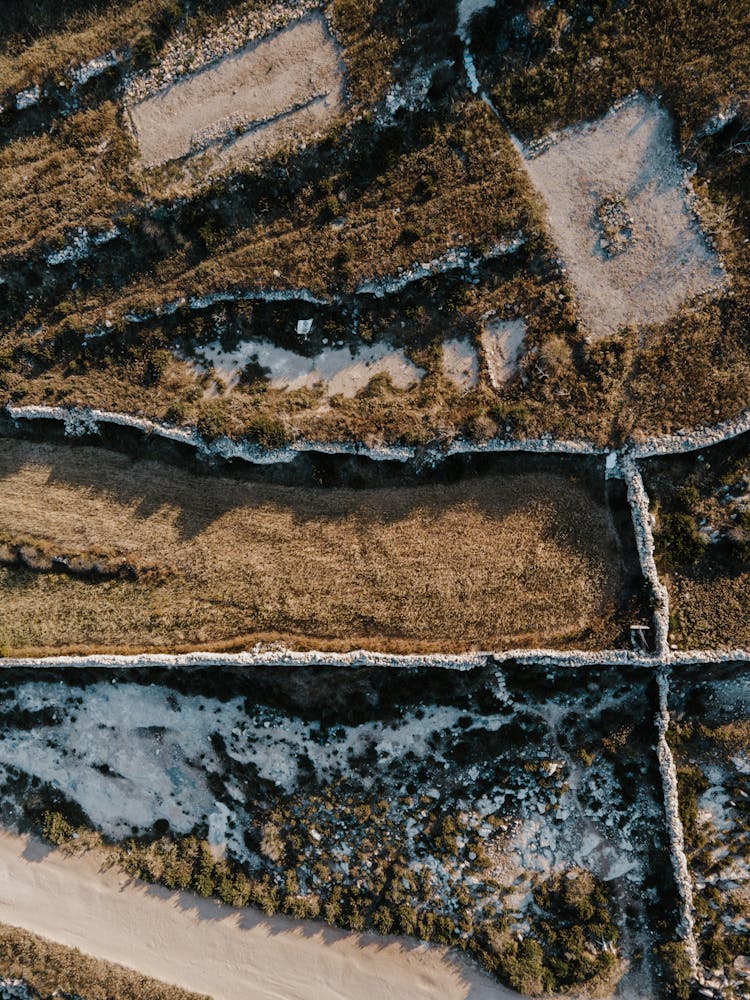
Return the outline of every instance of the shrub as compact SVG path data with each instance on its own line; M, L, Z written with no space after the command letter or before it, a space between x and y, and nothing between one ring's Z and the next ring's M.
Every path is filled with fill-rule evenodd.
M663 515L659 540L662 559L667 567L688 566L695 564L701 557L706 547L706 542L698 532L693 519L690 515L682 512L671 512Z
M206 441L212 441L223 435L229 435L231 428L231 422L227 404L223 401L212 401L204 404L197 422L197 430Z
M379 933L384 935L390 933L394 925L394 915L389 907L382 905L373 914L372 921L375 928Z
M659 953L665 972L665 978L669 984L669 994L678 1000L687 1000L691 996L693 979L691 966L684 942L680 941L671 941L660 946Z
M698 833L697 819L698 815L698 796L708 789L709 783L700 767L694 765L681 767L678 771L679 809L680 817L686 838L690 841L696 840Z
M262 414L253 418L247 430L247 436L265 448L269 449L282 447L288 440L288 433L283 423L279 420Z
M72 839L74 832L73 826L63 817L61 813L54 811L46 811L43 816L43 834L46 839L56 846L60 846Z

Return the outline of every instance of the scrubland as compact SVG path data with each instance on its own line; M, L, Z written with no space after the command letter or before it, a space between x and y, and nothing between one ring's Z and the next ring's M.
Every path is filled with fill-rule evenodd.
M168 166L145 172L137 169L137 147L123 120L117 81L107 81L63 116L43 103L38 113L50 127L24 126L21 114L8 120L0 167L6 176L0 314L6 333L0 358L0 392L15 401L93 405L136 412L214 432L265 440L300 436L413 442L547 433L588 437L602 444L728 418L746 405L750 358L744 319L748 311L746 161L740 142L745 125L743 39L736 37L741 10L721 7L722 36L676 0L660 20L639 3L625 11L558 7L547 13L522 5L478 14L472 45L481 75L506 122L525 136L597 114L635 88L662 93L684 153L699 165L693 181L703 224L727 266L729 284L715 295L691 300L665 321L620 329L592 343L546 224L546 211L502 125L482 102L467 94L453 8L339 0L326 10L345 63L349 111L340 125L303 149L290 146L260 164L219 177L188 182ZM225 290L261 295L268 289L294 294L306 289L319 296L317 335L353 344L386 341L405 348L429 375L411 390L395 390L382 378L351 401L269 389L261 377L228 392L196 377L176 357L183 345L225 337L223 309L192 310L186 305L142 323L143 316L179 300ZM528 325L517 373L495 387L481 365L479 385L468 390L441 376L441 346L458 332L481 352L481 329L489 314ZM223 5L161 20L152 51L145 45L129 70L148 71L250 7ZM463 247L482 263L375 297L362 288ZM239 318L230 316L236 343L262 324L284 346L291 341L287 315L258 308L258 299ZM62 12L11 43L27 53L68 24ZM738 119L712 136L698 133L700 123L732 100L740 106ZM524 245L505 259L486 260L492 246L520 239ZM86 30L104 31L106 17L92 6ZM136 10L123 5L107 31ZM110 233L107 243L89 245L97 235ZM664 22L672 40L663 54ZM492 67L505 67L497 86ZM680 45L693 61L678 60ZM71 251L60 264L47 259ZM685 73L701 83L688 88Z
M747 648L750 644L750 445L746 435L733 442L693 455L655 461L647 466L647 480L657 521L656 534L657 552L671 596L671 632L674 641L684 648Z

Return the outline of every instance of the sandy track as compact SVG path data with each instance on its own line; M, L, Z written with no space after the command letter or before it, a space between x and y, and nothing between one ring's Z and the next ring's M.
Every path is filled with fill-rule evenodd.
M137 884L118 872L100 870L101 858L93 855L72 859L41 844L6 832L0 835L0 920L102 959L124 965L156 978L222 1000L396 1000L515 1000L519 995L496 984L478 970L445 949L398 938L381 938L372 934L351 934L315 923L265 917L252 910L235 910L195 896Z

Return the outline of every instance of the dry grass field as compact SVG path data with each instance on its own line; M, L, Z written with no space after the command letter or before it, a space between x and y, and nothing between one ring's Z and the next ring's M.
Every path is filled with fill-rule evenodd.
M0 26L0 95L8 98L24 88L56 78L72 65L82 64L112 49L121 50L142 45L157 35L167 33L182 13L175 0L59 0L37 0L33 3L16 0L9 0L3 6L3 17Z
M24 566L8 560L0 572L0 642L6 655L56 653L68 650L242 648L257 641L280 640L299 648L375 648L395 651L488 649L539 645L599 648L618 644L623 630L620 608L622 585L617 546L602 499L583 482L554 473L503 471L450 483L360 489L291 487L212 478L87 447L49 446L4 440L0 454L0 530L4 541L26 549ZM123 560L137 569L130 579L79 576L59 562L52 567L49 556L92 568L98 559Z
M177 160L144 171L125 119L149 74L170 84L172 95L208 77L202 43L230 31L225 56L246 43L227 27L257 15L255 42L281 25L285 8L268 0L206 2L42 3L29 11L16 4L0 35L11 96L0 119L0 329L0 402L89 404L263 441L257 427L273 425L275 436L419 443L498 436L577 436L607 444L730 418L747 404L750 366L746 319L750 302L748 187L750 160L741 150L748 120L745 4L720 6L716 30L697 0L669 0L663 15L639 0L624 10L604 8L586 16L572 3L497 5L477 15L472 46L481 78L511 128L524 137L593 118L634 89L663 101L653 144L635 140L629 157L607 150L600 176L616 163L637 233L626 252L606 258L597 246L596 210L624 192L597 190L598 206L578 198L585 269L576 276L571 254L547 235L578 181L557 170L548 214L502 124L467 88L454 6L392 0L334 0L324 13L343 62L349 114L305 148L292 141L257 163L209 177L199 166L186 178ZM306 289L334 304L314 320L321 341L402 347L428 377L404 393L382 380L355 398L330 400L317 391L282 392L252 379L237 392L202 384L174 360L185 341L211 342L224 333L221 311L184 309L143 324L134 321L184 296ZM482 364L477 386L456 386L443 376L440 347L458 336L482 354L481 331L490 313L501 323L524 322L526 330L515 373L493 385ZM475 258L521 234L525 246L507 258L418 283L373 303L358 287L463 247ZM115 48L125 36L133 42L134 58L67 105L71 68ZM694 294L717 287L718 270L685 203L680 173L690 160L699 167L691 182L701 208L702 228L711 236L729 275L726 288L706 297ZM736 122L712 136L695 133L707 117L730 102L739 105ZM258 309L252 330L290 347L280 316ZM16 115L12 87L43 83L41 104ZM280 110L261 90L253 95L251 121L229 122L242 129ZM539 170L555 161L555 148L538 158ZM260 131L253 128L228 144L231 149Z

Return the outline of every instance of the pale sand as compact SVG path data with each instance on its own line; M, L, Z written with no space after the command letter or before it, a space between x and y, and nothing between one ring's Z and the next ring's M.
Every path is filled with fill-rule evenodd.
M344 79L339 52L322 15L313 14L281 31L180 80L158 94L148 98L129 110L144 166L152 166L212 147L217 151L221 162L267 155L288 139L311 137L333 121L344 107Z
M444 375L461 388L471 388L477 385L479 369L477 354L472 344L466 340L456 338L447 340L443 343L442 356L442 367Z
M687 200L686 179L674 145L669 114L659 103L639 96L597 121L565 130L554 144L539 155L524 160L530 179L547 201L550 228L577 294L582 319L592 336L606 336L627 325L662 322L674 314L686 300L721 285L725 277L718 258L706 242ZM633 222L633 245L617 256L607 257L600 246L601 231L596 218L597 206L608 196L621 197Z
M5 832L0 835L0 920L101 959L127 966L152 977L222 1000L429 1000L518 1000L519 995L498 985L478 969L446 949L403 938L347 933L318 923L266 917L251 909L240 910L219 905L189 893L178 893L134 882L115 870L101 871L102 857L91 854L76 859L46 848L41 842Z

